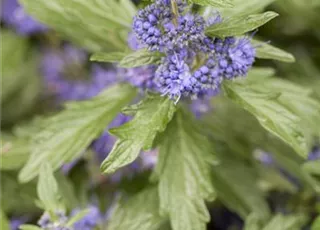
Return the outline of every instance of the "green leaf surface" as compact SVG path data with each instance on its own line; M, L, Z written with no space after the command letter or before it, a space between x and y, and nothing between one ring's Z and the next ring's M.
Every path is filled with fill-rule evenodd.
M1 155L0 164L0 169L3 170L13 170L20 169L26 162L30 154L30 145L29 140L25 138L7 137L2 133L1 132L1 136L0 157Z
M303 167L304 170L310 174L315 175L319 175L320 177L320 160L314 160L316 161L311 161L304 163L302 167Z
M159 200L157 188L154 187L146 189L131 197L125 201L121 201L116 207L114 212L109 221L108 226L108 230L157 230L167 219L160 216L159 211Z
M10 230L9 226L9 222L5 214L1 209L0 211L0 227L1 227L0 229L3 230Z
M57 181L59 189L59 194L61 194L61 196L63 204L65 204L68 209L71 210L77 208L79 208L78 207L80 203L77 198L77 196L73 185L69 178L61 173L62 172L59 172L55 174L55 177Z
M148 65L156 63L161 59L162 55L161 53L157 52L151 52L145 49L140 49L126 56L120 61L119 66L122 67L127 68L131 68L141 66Z
M270 11L260 14L255 14L247 16L241 16L223 20L221 23L218 23L211 26L206 29L206 33L208 36L217 37L215 36L221 37L234 36L239 35L243 35L243 34L256 29L274 18L278 16L278 14L274 12Z
M94 53L90 58L91 61L104 62L112 62L110 63L116 62L120 62L126 55L126 53L120 52L113 52L109 53L101 52L97 52L99 53Z
M209 222L210 217L205 204L205 200L211 200L215 198L215 193L211 183L210 173L210 169L217 161L214 155L213 147L208 139L201 131L195 120L187 113L179 109L175 116L168 126L160 141L159 150L159 160L156 170L156 174L159 179L160 210L163 216L169 215L171 225L173 230L202 230L206 229L206 223Z
M320 214L312 224L311 230L319 230L320 228Z
M51 167L48 163L43 163L40 167L39 177L38 181L37 190L38 195L46 211L49 211L54 212L58 210L60 210L61 206L60 201L60 196L57 182L53 174L53 171Z
M271 59L290 63L295 62L295 59L293 55L289 53L271 45L264 42L259 41L255 40L252 40L251 42L256 48L256 56L257 58L266 59Z
M37 226L33 225L32 225L26 224L28 225L21 225L19 228L19 229L24 230L43 230L43 229Z
M192 2L193 2L200 5L207 6L220 7L222 8L226 7L224 8L229 8L233 7L233 1L231 0L192 0Z
M165 129L167 124L171 119L175 111L175 106L172 100L166 97L162 97L157 95L148 95L146 99L139 103L130 107L125 110L126 113L135 114L134 118L132 120L121 126L110 130L110 133L120 138L118 140L115 144L111 152L103 162L101 168L104 173L112 173L118 169L134 161L138 156L141 150L148 150L152 148L153 141L155 138L158 132L163 132Z
M17 175L13 172L2 171L1 174L1 197L0 195L1 201L1 206L4 212L9 213L22 214L27 212L32 213L39 211L35 205L33 201L37 199L36 187L36 183L32 182L25 184L19 184L17 180Z
M86 0L53 0L49 1L45 0L20 0L27 12L35 18L44 23L58 32L68 39L85 48L91 51L114 50L123 50L127 47L126 42L127 33L131 30L131 21L134 14L134 9L132 3L128 0L123 0L119 2L115 0L109 0L105 1L101 0L92 0L89 2Z
M254 213L250 214L245 220L245 226L243 230L256 230L261 229L261 221L259 217Z
M224 83L223 87L226 94L229 98L250 112L259 120L260 124L270 132L281 139L295 149L301 156L306 157L308 153L308 145L310 141L305 132L305 128L302 124L302 118L296 112L286 107L286 104L290 104L290 97L286 97L286 95L298 94L300 97L299 101L294 103L304 103L303 100L308 97L308 91L301 87L297 86L292 83L282 80L280 81L272 78L268 78L263 82L253 83L249 84L246 80L241 80L232 82L230 81ZM281 83L277 86L276 82ZM302 113L305 111L298 111Z
M22 37L18 36L12 32L1 29L1 50L0 54L1 66L1 104L11 96L11 95L22 87L24 82L21 76L23 72L23 68L20 67L25 65L25 59L27 55L28 41Z
M217 194L217 197L230 209L234 211L238 214L243 218L248 217L251 213L255 213L257 217L264 220L268 218L270 214L269 208L267 203L264 197L262 192L258 189L257 184L257 180L255 171L244 163L244 162L233 156L231 152L226 149L221 149L219 156L221 163L218 165L213 167L212 180L213 178L213 184Z
M307 220L306 216L302 215L289 215L285 216L281 214L277 214L279 215L274 216L270 221L263 229L264 230L301 230L302 228L305 224Z
M219 12L223 17L224 18L228 18L238 16L248 15L252 14L259 13L267 6L276 0L245 0L247 1L239 0L233 0L232 2L234 6L235 7L229 8L224 8L212 9L214 10L218 10Z
M70 162L81 155L82 151L96 138L100 135L100 134L119 112L121 108L128 104L136 95L136 90L130 86L125 84L112 86L90 100L66 104L66 109L58 114L48 118L44 122L47 126L33 137L34 143L32 147L32 153L27 163L21 171L19 175L19 181L26 182L37 176L39 172L40 165L45 162L50 163L54 171L65 163Z

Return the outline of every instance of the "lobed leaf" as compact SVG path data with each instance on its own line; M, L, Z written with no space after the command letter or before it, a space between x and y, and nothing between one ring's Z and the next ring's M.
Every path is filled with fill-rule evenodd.
M108 225L108 229L113 230L158 230L161 225L168 219L160 216L159 211L159 200L157 188L153 187L152 188L148 188L131 197L126 201L121 202L117 205Z
M141 150L146 150L150 149L155 138L158 132L162 132L165 130L166 126L171 119L175 111L175 105L169 98L156 95L149 95L148 97L138 104L130 107L127 111L130 110L130 112L136 114L133 120L119 127L110 130L110 133L120 138L118 140L115 144L111 152L103 162L101 168L104 173L111 173L124 166L134 161L138 156Z
M82 151L96 138L100 135L100 134L119 112L121 108L128 104L137 93L130 85L122 84L124 85L116 85L107 89L95 97L90 100L66 104L66 109L58 114L48 118L43 121L47 126L34 136L31 156L19 175L20 182L26 182L36 177L39 173L39 168L42 163L47 162L52 166L53 170L57 169L65 163L70 162L81 155Z
M316 230L320 229L320 215L319 215L312 224L311 230Z
M159 159L156 171L159 181L160 210L163 216L169 216L171 224L173 230L195 230L206 229L206 223L209 221L210 217L205 204L205 200L211 200L215 198L215 193L211 183L210 172L212 165L217 163L212 145L205 135L200 131L196 121L188 113L179 110L168 126L160 141L159 148Z
M51 167L48 163L43 163L40 168L37 190L38 195L41 201L44 206L45 210L53 212L60 210L61 206L60 201L60 196L57 182L53 174L53 171Z
M97 52L99 53L95 53L90 57L90 61L105 62L120 62L126 55L126 53L120 52L113 52L109 53L101 52Z
M127 68L131 68L141 66L148 65L156 63L161 59L162 55L161 53L157 52L151 52L145 49L141 49L127 55L120 61L119 66L122 67Z
M227 150L219 154L219 158L222 162L218 165L213 167L213 185L216 191L218 198L230 209L234 211L243 218L248 217L251 213L255 213L258 218L264 220L269 218L270 212L268 205L266 201L262 192L258 189L257 184L257 180L255 171L249 167L242 161L233 156L228 150Z
M233 1L231 0L190 0L193 2L200 5L207 6L219 7L224 8L224 7L227 8L232 8L233 6Z
M282 214L278 214L274 216L270 221L263 229L264 230L299 230L305 225L308 218L305 217L307 216L301 215L289 215L285 216Z
M270 11L260 14L255 14L247 16L239 16L233 17L229 19L224 20L220 23L215 24L211 26L206 29L206 33L208 36L217 37L222 37L242 35L250 31L254 30L263 25L274 18L278 16L278 14L274 12Z
M255 40L252 40L251 42L256 48L256 56L257 58L266 59L271 59L286 62L290 63L295 62L295 59L293 55L287 52L268 44L267 43Z
M131 21L134 14L134 9L132 3L128 0L123 0L119 2L115 0L110 0L106 1L102 0L91 0L90 2L86 0L70 0L66 1L62 0L53 0L49 1L45 0L20 0L24 7L30 15L49 26L73 42L91 51L114 50L123 50L127 47L126 42L127 33L131 30Z
M308 146L310 142L310 138L306 131L306 129L304 118L300 113L306 115L307 111L300 110L296 104L294 109L286 107L290 104L291 97L286 95L291 95L295 93L301 97L295 102L301 105L304 103L304 99L308 99L308 91L301 87L299 87L294 84L281 79L280 85L276 84L279 80L270 78L265 80L264 82L246 84L246 80L243 81L227 82L223 85L224 91L229 98L240 105L254 115L259 121L262 126L288 144L300 154L301 156L306 157L308 153ZM316 112L318 108L312 107ZM296 112L298 108L299 113Z

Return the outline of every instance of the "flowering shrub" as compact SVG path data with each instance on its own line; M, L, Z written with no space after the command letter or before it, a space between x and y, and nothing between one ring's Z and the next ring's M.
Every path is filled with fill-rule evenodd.
M1 122L1 229L43 230L191 230L222 229L269 230L320 229L320 152L320 83L319 56L310 54L319 38L316 22L320 17L317 11L320 6L317 2L258 0L145 0L141 1L121 0L3 0L1 4L2 61ZM295 53L296 58L290 53L272 45L276 44Z

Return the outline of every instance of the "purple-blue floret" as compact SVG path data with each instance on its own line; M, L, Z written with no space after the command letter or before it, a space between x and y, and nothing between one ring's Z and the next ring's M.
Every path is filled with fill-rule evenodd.
M37 33L43 32L47 30L47 27L36 20L26 13L23 7L24 6L21 6L17 0L3 0L1 6L1 19L5 24L14 28L17 32L18 33L22 35L31 35Z

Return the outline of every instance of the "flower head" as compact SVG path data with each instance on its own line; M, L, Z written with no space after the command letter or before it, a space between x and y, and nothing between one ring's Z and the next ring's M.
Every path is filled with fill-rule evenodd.
M74 224L74 229L89 230L94 230L102 221L103 217L99 209L95 206L92 206L88 207L88 213L81 219ZM73 216L80 212L82 210L78 209L76 209L72 211L71 216Z
M27 14L23 8L19 3L17 0L3 0L2 3L1 13L1 17L4 23L15 28L18 33L24 35L28 35L41 32L47 30L47 27L34 19L29 15Z

